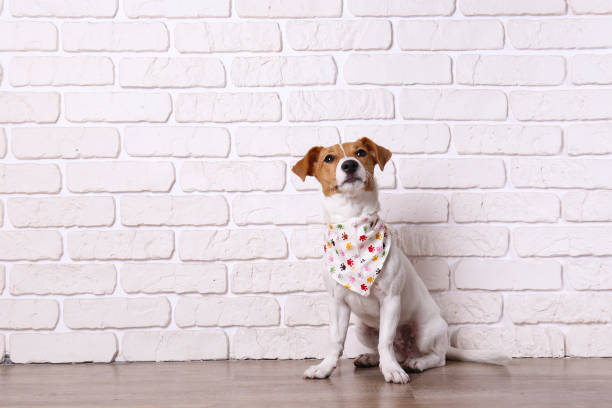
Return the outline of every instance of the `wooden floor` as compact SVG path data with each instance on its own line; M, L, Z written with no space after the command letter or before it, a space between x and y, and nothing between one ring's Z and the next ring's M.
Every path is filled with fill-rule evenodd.
M351 361L344 360L330 380L303 380L300 373L314 361L254 361L175 363L152 363L56 365L0 365L0 407L67 407L80 406L129 407L326 407L451 407L455 408L498 407L612 407L612 359L554 359L516 359L507 367L451 362L448 366L412 375L410 385L385 384L377 368L354 369Z

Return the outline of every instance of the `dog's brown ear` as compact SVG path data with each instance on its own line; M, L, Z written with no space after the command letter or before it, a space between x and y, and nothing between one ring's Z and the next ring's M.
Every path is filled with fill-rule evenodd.
M366 137L362 137L357 141L362 143L367 146L368 150L374 155L375 159L381 170L383 170L386 163L388 162L392 155L391 151L383 147L378 145L368 138Z
M320 152L323 147L319 146L315 146L310 149L304 157L300 160L292 167L292 171L302 179L302 181L305 181L306 176L313 176L314 165L318 157Z

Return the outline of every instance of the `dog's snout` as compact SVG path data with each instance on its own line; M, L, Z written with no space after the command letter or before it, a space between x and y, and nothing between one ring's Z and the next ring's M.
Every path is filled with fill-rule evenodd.
M358 162L355 160L347 160L341 165L341 169L348 174L351 174L355 172L358 168Z

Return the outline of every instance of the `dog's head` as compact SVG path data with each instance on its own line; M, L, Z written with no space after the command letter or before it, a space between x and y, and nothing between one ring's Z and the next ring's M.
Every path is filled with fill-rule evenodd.
M364 137L356 141L326 147L318 146L312 147L303 158L293 166L292 171L304 181L307 176L313 176L321 183L324 196L331 196L335 194L353 194L362 190L370 191L375 188L374 175L374 168L377 164L382 170L392 155L390 151L367 138Z

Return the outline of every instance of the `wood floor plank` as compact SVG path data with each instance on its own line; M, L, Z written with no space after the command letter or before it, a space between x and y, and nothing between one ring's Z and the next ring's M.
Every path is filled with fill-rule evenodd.
M411 383L405 386L386 384L378 369L354 369L351 361L343 360L331 379L314 381L301 379L301 372L314 361L231 361L176 363L148 363L53 365L0 365L0 407L303 407L384 407L471 407L612 407L612 359L523 359L514 361L507 367L452 362L445 367L411 375Z

